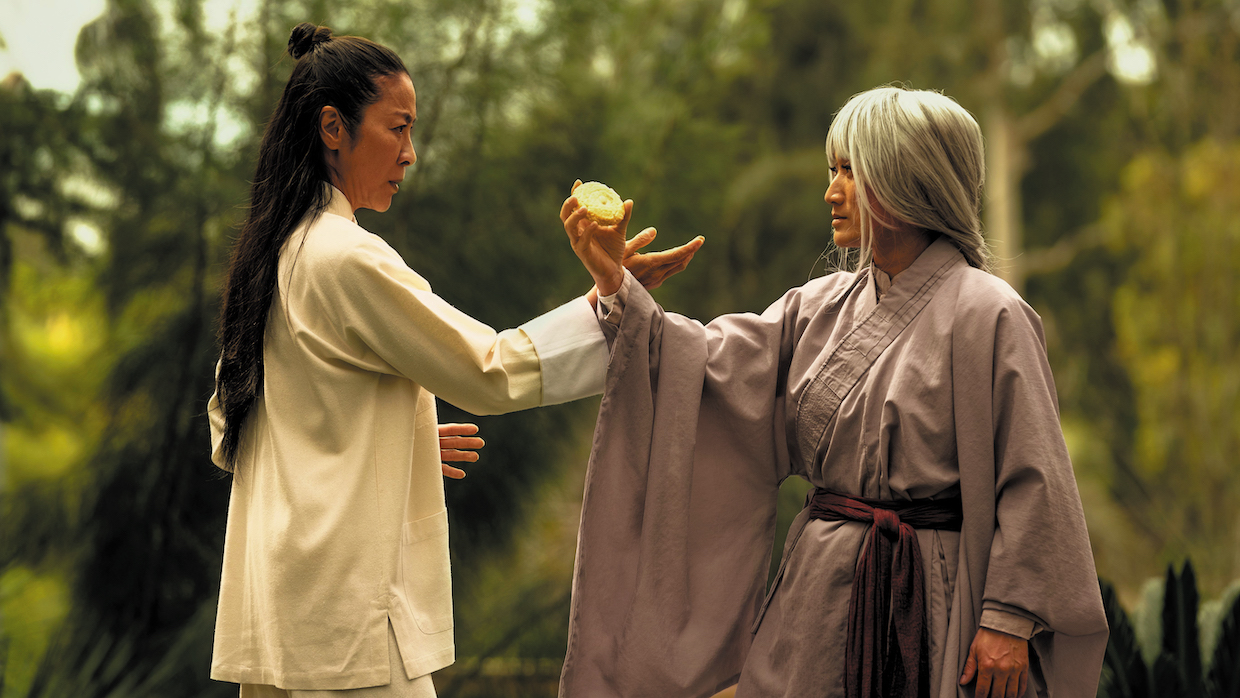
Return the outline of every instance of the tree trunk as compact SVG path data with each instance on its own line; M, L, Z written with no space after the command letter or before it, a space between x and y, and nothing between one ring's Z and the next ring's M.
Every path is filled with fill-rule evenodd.
M988 110L983 124L986 146L987 181L984 190L984 204L983 211L986 236L994 258L994 271L1017 291L1023 293L1024 276L1023 241L1021 222L1020 180L1023 145L1017 137L1015 119L1001 106L995 105Z

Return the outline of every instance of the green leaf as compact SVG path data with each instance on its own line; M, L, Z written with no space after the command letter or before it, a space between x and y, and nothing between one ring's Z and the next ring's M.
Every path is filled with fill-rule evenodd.
M1103 666L1098 695L1103 698L1149 698L1149 673L1138 646L1136 635L1127 615L1121 606L1113 586L1105 581L1100 580L1103 602L1110 633Z
M1199 601L1195 577L1191 563L1186 561L1180 575L1176 575L1172 567L1168 566L1163 611L1163 634L1162 643L1163 651L1159 659L1167 658L1178 675L1177 685L1191 696L1199 696L1204 694L1197 618ZM1159 695L1174 695L1160 690ZM1159 670L1159 664L1155 663L1156 675Z
M1189 694L1185 690L1182 676L1176 661L1171 655L1164 653L1158 656L1153 665L1151 673L1151 692L1154 696L1169 698L1179 696L1186 697L1199 694Z
M1210 698L1240 698L1240 596L1232 601L1229 611L1224 614L1218 641L1215 648L1206 682L1206 695Z

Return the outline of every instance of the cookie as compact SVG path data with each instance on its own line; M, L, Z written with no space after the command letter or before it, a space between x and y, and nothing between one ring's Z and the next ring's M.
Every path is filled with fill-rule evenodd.
M588 182L580 185L573 193L580 205L586 208L586 214L588 218L602 225L615 225L623 219L624 213L623 201L615 191L606 185L598 182Z

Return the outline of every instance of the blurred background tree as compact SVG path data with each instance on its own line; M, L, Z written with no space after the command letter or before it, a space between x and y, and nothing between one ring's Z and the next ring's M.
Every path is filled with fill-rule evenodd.
M702 234L709 240L690 269L655 294L669 308L705 320L724 312L755 311L835 263L823 193L829 180L821 144L833 114L852 93L894 81L943 90L979 116L988 144L987 223L1002 271L1042 314L1099 568L1127 604L1141 604L1143 581L1191 554L1204 596L1219 596L1240 574L1240 521L1235 460L1240 432L1236 271L1240 270L1240 6L1233 0L878 0L413 0L259 0L244 2L225 23L208 21L214 0L108 0L102 15L81 29L76 52L82 83L72 95L36 89L16 74L0 83L0 573L0 670L4 696L224 696L236 689L206 679L229 483L209 464L204 405L213 388L214 325L224 258L242 214L260 133L292 66L283 52L290 27L307 19L391 45L405 58L419 91L418 164L389 213L360 213L359 223L390 241L445 299L495 327L513 326L589 287L560 232L556 212L574 178L602 180L637 202L634 226L658 225L665 246ZM442 696L553 695L567 634L567 605L583 469L598 401L479 420L442 405L442 419L478 421L489 443L469 479L449 483L459 663L435 679ZM789 481L781 498L781 527L800 506L805 484Z

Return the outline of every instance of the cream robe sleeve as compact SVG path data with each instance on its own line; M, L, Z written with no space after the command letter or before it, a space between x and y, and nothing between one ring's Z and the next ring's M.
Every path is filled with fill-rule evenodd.
M297 306L314 310L298 318L299 335L340 361L368 370L408 378L449 403L475 414L494 414L562 403L602 393L609 350L590 303L581 296L516 328L499 332L463 313L432 292L428 283L408 266L387 243L353 224L344 244L329 245L332 253L301 259L303 274L311 274L311 284L289 284ZM212 437L212 462L222 467L221 443L224 423L217 397L213 394L208 405Z
M364 369L409 378L447 402L475 414L495 414L561 402L601 392L606 360L605 343L588 303L580 298L526 326L499 332L461 312L433 293L425 280L406 265L399 255L379 237L356 228L359 234L352 236L338 253L310 262L324 267L311 273L312 284L290 284L290 293L304 296L290 301L290 305L317 310L320 321L297 328L307 340L337 354L339 359ZM540 370L540 347L546 355L541 358L555 370Z

